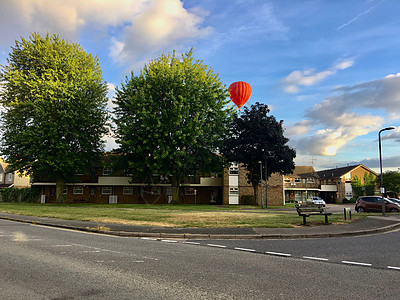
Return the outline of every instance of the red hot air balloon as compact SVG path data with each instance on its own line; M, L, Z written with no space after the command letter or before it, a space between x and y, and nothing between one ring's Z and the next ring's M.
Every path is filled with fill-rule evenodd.
M230 85L228 90L230 95L231 100L237 105L239 109L245 104L250 97L252 90L250 84L247 83L242 81L238 81L240 82L235 82Z

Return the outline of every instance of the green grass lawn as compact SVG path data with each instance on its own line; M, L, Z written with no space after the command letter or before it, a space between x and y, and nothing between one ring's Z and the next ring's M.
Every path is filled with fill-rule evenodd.
M223 206L201 205L155 205L127 204L62 204L0 203L0 211L8 213L33 216L57 218L61 219L138 225L154 226L177 227L198 227L202 228L211 227L257 227L284 228L295 227L302 223L302 218L298 216L295 212L294 206L288 205L280 207L273 207L262 210L258 207L254 206ZM308 218L307 223L311 225L317 225L322 224L324 220L324 216L312 216ZM329 221L333 223L345 223L342 214L330 216ZM293 209L286 210L288 207Z

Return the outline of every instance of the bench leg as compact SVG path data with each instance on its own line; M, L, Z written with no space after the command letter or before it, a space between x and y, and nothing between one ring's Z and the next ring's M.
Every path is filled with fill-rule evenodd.
M329 224L328 221L328 215L325 215L325 224Z
M306 225L306 215L301 216L303 217L303 225Z

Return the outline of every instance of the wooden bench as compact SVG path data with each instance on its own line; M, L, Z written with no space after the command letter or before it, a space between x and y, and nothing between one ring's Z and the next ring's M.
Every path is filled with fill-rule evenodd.
M306 225L306 218L310 216L311 215L321 215L325 216L325 224L329 224L328 221L328 216L333 214L331 213L326 212L326 208L322 205L310 203L300 203L295 205L298 215L303 217L303 225Z

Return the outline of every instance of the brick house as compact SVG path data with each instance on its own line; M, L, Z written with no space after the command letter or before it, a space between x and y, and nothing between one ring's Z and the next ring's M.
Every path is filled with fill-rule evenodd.
M286 175L284 177L284 185L285 201L287 202L304 201L311 197L319 196L319 184L318 180L319 176L312 166L296 166L292 174Z
M140 204L164 204L172 201L172 186L168 178L155 174L145 179L132 182L130 175L126 175L122 172L114 172L105 161L104 165L93 166L88 175L78 175L78 181L74 183L66 183L63 192L67 203L96 203L101 204L105 203ZM180 187L180 199L182 203L189 204L222 204L222 177L217 174L205 174L189 177ZM56 200L56 183L47 181L36 181L32 185L40 188L40 201L43 203L54 203Z
M351 184L351 180L356 176L358 176L364 184L364 177L365 173L372 173L376 179L378 175L377 173L361 164L350 166L320 171L317 172L319 179L320 197L324 199L327 203L342 203L344 198L351 199L353 196L353 190Z
M2 158L0 158L0 188L13 187L17 188L21 188L30 187L30 177L22 174L18 172L13 171L8 168L8 164L4 162Z
M230 167L224 170L223 179L223 204L254 204L253 198L254 194L253 186L247 182L247 171L244 166L233 162ZM264 204L271 205L284 205L283 176L278 174L272 174L267 182L267 187L265 185L267 181L263 180L263 190L262 194L260 187L257 202L260 206L262 195L264 200Z

